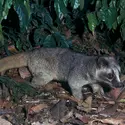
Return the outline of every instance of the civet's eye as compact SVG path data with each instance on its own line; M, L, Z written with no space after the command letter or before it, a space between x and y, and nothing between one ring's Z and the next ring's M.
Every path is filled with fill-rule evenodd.
M108 73L107 75L108 79L113 79L114 75L113 71L112 73Z

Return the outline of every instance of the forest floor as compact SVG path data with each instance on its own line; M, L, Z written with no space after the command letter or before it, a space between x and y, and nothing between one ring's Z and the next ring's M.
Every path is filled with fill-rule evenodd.
M1 85L0 96L1 97L0 102L0 125L57 125L85 125L83 124L90 125L125 125L125 88L115 88L108 92L103 95L99 93L92 93L89 89L83 92L84 99L82 101L75 98L71 95L62 87L60 83L53 82L39 88L34 88L25 82L30 80L32 77L27 68L23 66L22 68L9 70L3 74L9 77L1 76L0 81ZM89 33L84 35L82 41L77 37L74 38L73 42L75 45L74 50L87 53L89 55L102 55L103 53L109 55L115 55L113 52L109 51L108 47L100 46L103 44L99 44L99 41L104 42L103 37L96 40L92 40L92 37ZM122 75L121 79L123 80L125 79L125 75Z

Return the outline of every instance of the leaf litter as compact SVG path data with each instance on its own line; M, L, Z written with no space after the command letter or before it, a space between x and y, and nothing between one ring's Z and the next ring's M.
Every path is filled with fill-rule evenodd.
M62 88L61 84L56 82L49 83L41 88L33 88L29 83L31 76L26 67L16 69L12 69L3 74L7 76L0 76L0 98L1 96L0 103L0 115L1 115L0 119L4 120L3 125L9 124L18 125L26 124L37 125L84 125L82 124L91 125L125 125L125 91L123 87L123 89L119 88L112 89L108 94L102 95L98 93L92 93L89 91L83 93L84 99L83 101L77 99L70 95L66 90ZM96 55L102 55L103 52L109 55L114 55L114 53L107 51L110 49L105 47L100 47L105 39L99 38L99 40L93 39L92 35L86 32L83 36L82 42L77 35L72 42L74 46L73 50L80 50L80 52L87 52L89 56L93 54ZM66 32L67 37L70 37L70 33L67 29ZM124 74L121 79L123 82L125 79ZM97 36L101 36L100 34ZM93 47L94 44L94 49Z
M11 124L19 125L24 124L55 125L73 125L77 124L80 125L84 124L93 125L100 124L110 125L108 124L115 125L124 125L125 123L125 107L123 99L125 98L125 91L124 89L122 90L119 88L112 89L111 91L104 96L105 95L100 95L97 93L94 94L90 92L86 92L82 94L86 97L83 101L77 99L70 95L67 91L62 88L60 83L55 82L49 83L46 85L40 88L34 88L28 84L28 78L21 80L22 79L17 73L18 70L14 71L16 69L12 69L11 73L5 73L9 76L0 76L1 92L0 97L1 95L0 106L0 112L1 118L8 122ZM19 79L12 80L14 77ZM19 71L22 73L21 71L22 69ZM14 76L10 76L13 74ZM30 76L28 73L28 77ZM2 94L6 92L6 94ZM15 72L16 75L14 75Z

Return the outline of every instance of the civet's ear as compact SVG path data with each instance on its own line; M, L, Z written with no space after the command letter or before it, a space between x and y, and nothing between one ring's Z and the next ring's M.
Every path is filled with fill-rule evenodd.
M99 68L101 68L104 67L102 68L107 67L109 66L109 60L108 62L107 57L99 57L97 60L97 67Z

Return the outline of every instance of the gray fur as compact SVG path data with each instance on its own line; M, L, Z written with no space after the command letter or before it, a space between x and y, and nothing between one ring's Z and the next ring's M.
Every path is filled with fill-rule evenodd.
M41 49L26 53L28 54L28 66L33 76L32 85L36 87L37 86L46 84L52 80L64 81L68 82L74 96L81 99L82 97L82 91L81 93L82 86L89 84L92 84L92 88L96 91L96 90L101 84L102 83L110 86L111 88L113 85L112 81L106 78L103 78L103 75L100 74L105 74L112 71L112 69L114 73L114 77L117 85L120 81L119 78L119 74L120 70L119 66L116 62L114 58L110 57L104 57L86 56L86 55L74 52L73 51L68 49L54 48L55 49L49 48L43 48ZM106 62L108 64L102 63L106 61Z

